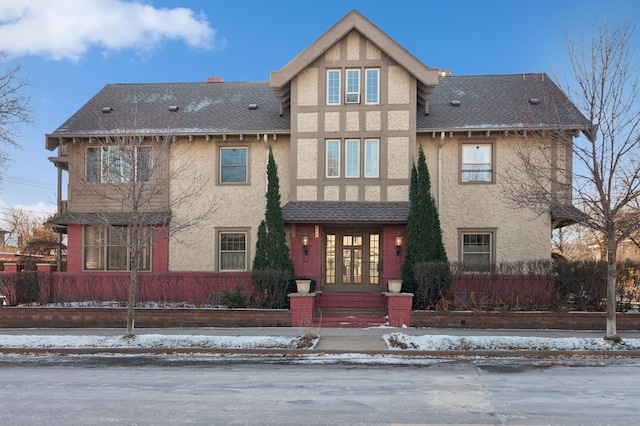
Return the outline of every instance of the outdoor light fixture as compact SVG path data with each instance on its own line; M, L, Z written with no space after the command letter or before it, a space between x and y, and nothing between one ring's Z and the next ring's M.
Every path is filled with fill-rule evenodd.
M301 235L302 244L305 256L308 254L309 234L307 231L303 231Z
M399 256L400 254L402 243L403 236L399 231L395 236L396 256Z

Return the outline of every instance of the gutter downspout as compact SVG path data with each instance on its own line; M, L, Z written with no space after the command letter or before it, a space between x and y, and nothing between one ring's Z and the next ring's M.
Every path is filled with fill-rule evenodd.
M443 168L442 169L443 160L442 155L442 151L445 135L443 130L440 135L440 141L438 147L438 180L437 203L437 209L439 213L441 209L442 188Z

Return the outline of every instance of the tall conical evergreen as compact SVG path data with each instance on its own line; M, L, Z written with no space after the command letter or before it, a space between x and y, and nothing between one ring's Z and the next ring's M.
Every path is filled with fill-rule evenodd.
M405 249L405 258L401 268L402 275L406 291L413 291L415 284L415 280L413 268L416 263L441 261L446 262L447 258L442 239L442 233L438 214L435 202L430 192L431 188L430 177L422 147L420 147L418 154L418 163L412 167L409 195L410 207L407 228L407 239Z
M262 221L258 229L258 238L256 244L256 252L253 263L253 270L293 271L293 263L291 259L288 245L287 245L281 206L281 200L279 188L279 180L277 172L277 166L274 159L271 147L269 147L269 152L267 168L267 175L268 185L266 195L266 208L265 217Z

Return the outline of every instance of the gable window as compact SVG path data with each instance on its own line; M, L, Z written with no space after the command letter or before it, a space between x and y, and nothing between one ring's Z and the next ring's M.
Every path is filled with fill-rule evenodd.
M359 171L360 169L359 165L360 161L360 140L346 140L345 155L345 177L350 178L355 178L359 177L360 173Z
M346 72L346 92L345 103L360 103L360 69L347 69Z
M226 148L220 148L220 183L228 183L232 184L237 183L247 183L247 148L240 147Z
M493 262L493 232L461 232L461 243L462 247L461 254L461 259L462 263L473 268L477 268L482 269L490 266Z
M340 88L340 70L327 70L327 105L339 105L341 93Z
M375 139L366 139L365 142L364 165L364 177L369 178L375 178L379 177L379 140Z
M328 140L326 143L326 177L331 178L335 178L340 177L340 140Z
M90 147L86 149L86 182L95 183L113 183L138 181L139 182L150 181L152 176L152 148L149 146L129 147L115 146L107 146L103 147Z
M379 83L379 69L365 69L365 104L379 104L379 90L380 92Z
M130 250L131 236L131 232L129 226L114 226L110 227L90 226L85 226L84 231L84 270L91 270L129 271L133 261L132 254ZM138 239L140 246L138 260L138 269L142 271L149 271L151 254L149 229L140 229L138 235Z
M245 271L247 263L247 232L219 232L219 251L220 271Z
M462 151L461 181L465 183L474 182L493 182L493 177L492 144L462 144Z

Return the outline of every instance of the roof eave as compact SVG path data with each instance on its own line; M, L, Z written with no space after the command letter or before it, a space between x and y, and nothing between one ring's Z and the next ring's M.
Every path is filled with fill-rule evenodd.
M302 52L280 70L271 72L269 84L274 91L281 91L289 84L292 79L324 53L353 29L358 31L370 40L395 61L401 65L420 82L427 86L436 86L439 80L437 68L431 68L426 66L356 10L353 10L321 36Z

